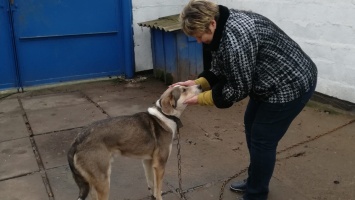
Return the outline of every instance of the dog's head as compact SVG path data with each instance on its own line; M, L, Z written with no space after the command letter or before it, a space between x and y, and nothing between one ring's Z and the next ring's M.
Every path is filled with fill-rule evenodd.
M186 107L187 105L188 104L184 104L184 101L200 93L201 93L202 90L200 85L188 86L190 87L177 85L178 86L168 88L161 96L159 100L156 102L156 106L160 107L163 113L167 115L174 116L178 117L178 119Z

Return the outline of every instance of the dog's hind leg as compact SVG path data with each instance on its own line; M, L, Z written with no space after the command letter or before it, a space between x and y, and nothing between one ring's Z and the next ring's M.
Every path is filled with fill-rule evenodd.
M162 195L161 197L162 190L163 178L165 171L165 166L161 164L158 164L160 165L154 167L154 196L156 199L157 200L162 200Z
M110 186L110 182L109 178L107 178L104 180L97 181L93 184L93 188L95 188L91 190L96 192L95 193L95 195L93 192L91 196L92 200L108 200L109 198Z
M85 200L88 195L90 190L90 186L88 182L85 179L80 173L83 173L83 171L80 171L80 167L79 169L76 168L72 170L73 174L73 177L78 186L80 191L79 194L78 200Z
M163 178L165 171L165 167L169 154L169 152L167 151L158 151L153 157L153 162L154 180L154 196L156 199L157 200L162 200L162 195L161 197L162 191Z
M143 165L144 169L147 182L148 186L148 189L152 191L153 194L154 190L154 178L153 165L152 167L153 162L152 159L144 159L146 160L142 160Z
M98 200L98 198L97 193L94 187L92 185L90 188L90 194L91 200Z
M165 167L170 154L172 145L171 144L164 147L162 147L156 150L153 154L153 161L152 165L154 170L154 197L158 200L162 200L162 195L161 197L162 191L163 178L165 171Z
M111 166L110 164L106 167L108 168L104 171L102 171L98 170L95 175L94 178L91 183L92 185L91 191L92 191L91 195L91 199L94 200L107 200L109 199L110 185L110 178L111 170Z
M82 167L85 168L87 173L87 179L90 184L90 191L91 199L94 200L108 200L109 196L110 186L111 164L111 155L105 152L96 151L95 154L91 153L89 158L88 156L86 159L86 165Z
M79 185L79 191L80 189L78 200L85 200L89 193L90 189L90 187L88 183L80 183L77 181L76 180L78 187Z

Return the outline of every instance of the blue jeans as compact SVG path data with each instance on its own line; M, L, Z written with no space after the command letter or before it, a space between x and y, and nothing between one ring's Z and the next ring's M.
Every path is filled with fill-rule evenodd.
M290 102L284 103L269 103L253 100L255 99L250 98L245 114L244 118L246 138L250 156L250 162L248 170L247 188L243 197L247 200L263 200L267 199L269 188L269 183L273 173L276 159L276 151L278 143L284 135L289 127L289 126L294 119L302 110L314 92L315 86L300 97Z

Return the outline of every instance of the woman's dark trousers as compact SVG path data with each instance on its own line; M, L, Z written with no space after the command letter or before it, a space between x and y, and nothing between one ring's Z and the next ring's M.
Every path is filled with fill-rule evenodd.
M253 98L250 98L245 114L244 118L246 138L250 156L250 163L248 171L247 189L243 197L247 200L262 200L266 199L269 191L269 183L273 173L276 159L276 151L278 143L285 134L291 123L302 110L314 92L314 86L312 89L297 99L286 103L268 103L254 100Z

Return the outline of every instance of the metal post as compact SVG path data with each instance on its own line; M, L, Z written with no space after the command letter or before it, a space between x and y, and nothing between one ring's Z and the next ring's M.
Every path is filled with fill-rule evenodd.
M124 55L123 55L125 74L127 78L133 78L135 69L134 64L134 56L133 41L132 12L132 1L130 0L123 0L121 5L123 9L122 10L126 13L123 13L122 18L123 29L122 30L122 38L126 38L124 39L123 40L123 49L122 51Z
M18 60L16 43L15 36L14 24L13 13L17 10L14 10L18 7L14 4L14 0L9 0L8 3L9 22L10 26L11 36L13 51L15 67L16 71L17 85L17 90L19 93L21 88L21 92L24 92L21 76L20 71Z

